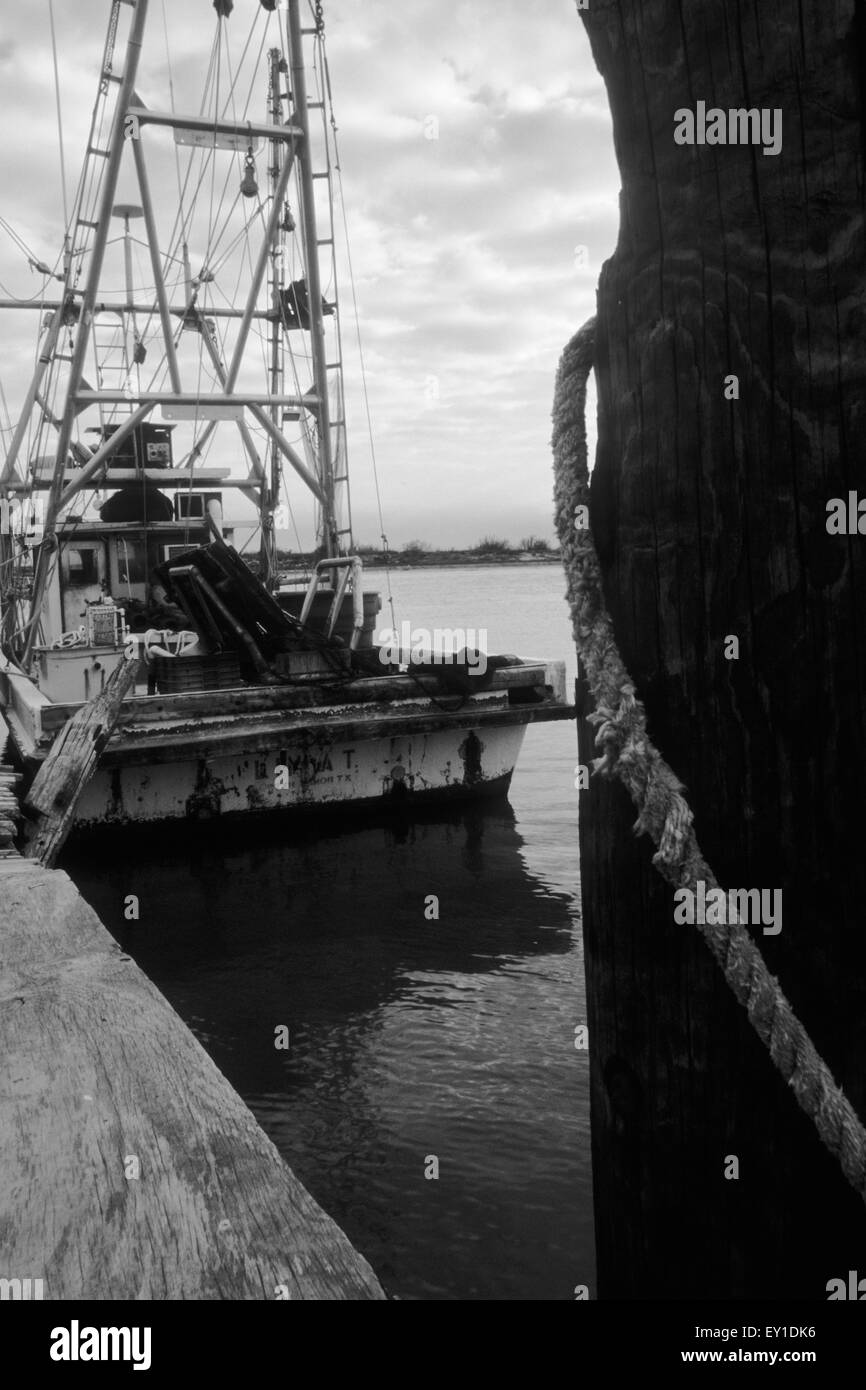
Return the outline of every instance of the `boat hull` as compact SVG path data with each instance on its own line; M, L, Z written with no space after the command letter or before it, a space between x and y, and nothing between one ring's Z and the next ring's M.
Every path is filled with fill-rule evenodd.
M81 832L110 827L172 825L321 811L406 811L438 802L471 801L507 793L527 724L574 718L574 709L566 702L564 670L560 662L514 660L495 671L485 688L457 693L442 691L436 678L406 674L356 678L322 687L318 681L153 695L138 690L127 696L91 780L75 789L74 831ZM6 711L12 742L28 783L33 778L59 733L86 705L57 703L21 672L0 669L0 702Z
M167 761L125 761L118 749L111 765L97 771L82 795L75 817L75 830L85 831L112 826L156 824L177 821L206 821L293 811L397 809L440 801L469 800L506 794L525 733L525 723L509 725L486 724L478 728L451 728L392 736L342 740L319 730L272 744L211 755L207 747L195 749L195 756Z

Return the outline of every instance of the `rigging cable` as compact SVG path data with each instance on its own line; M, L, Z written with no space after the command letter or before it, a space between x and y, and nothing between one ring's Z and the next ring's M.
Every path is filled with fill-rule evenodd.
M173 117L176 113L175 93L173 78L173 71L168 34L166 9L165 0L162 0L161 7L170 100L170 109ZM178 195L178 207L182 207L183 195L179 149L177 141L172 139Z
M53 0L48 0L49 17L51 38L55 92L55 99L57 119L62 200L64 223L68 233L69 221L67 189L63 134L60 89L54 16Z
M346 251L346 256L352 299L364 402L381 539L384 545L386 586L393 630L398 630L391 581L389 544L385 530L374 436L367 381L367 372L359 319L357 294L345 200L336 124L334 116L328 60L323 48L322 59L331 116L332 137L334 152L334 167L337 177L338 192Z
M27 261L30 269L42 275L46 279L53 278L61 281L65 278L56 271L63 257L63 252L57 257L53 268L49 268L32 250L6 219L0 216L0 227L8 236ZM35 294L28 296L16 295L0 280L0 288L11 299L16 299L21 304L28 304L44 298L47 287L45 283Z
M334 297L334 330L336 342L335 360L342 365L344 358L341 309L339 300L331 148L328 135L324 81L324 22L319 5L316 15L316 38L314 42L313 70L315 77L318 105L321 115L324 153L326 167L328 222L330 250L330 270L328 286ZM332 459L335 479L334 510L338 526L342 520L351 540L353 536L352 511L347 468L348 448L344 398L341 369L334 384L335 401L331 419L340 422L333 428L332 447ZM331 101L330 106L330 122L332 129L337 130ZM340 501L344 504L345 515L339 515ZM341 478L338 500L336 478Z

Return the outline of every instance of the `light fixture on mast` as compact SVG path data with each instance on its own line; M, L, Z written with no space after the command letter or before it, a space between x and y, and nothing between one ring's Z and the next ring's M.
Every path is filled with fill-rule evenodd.
M142 218L144 214L142 206L120 203L114 205L112 209L112 216L123 219L124 225L123 239L124 243L124 261L127 304L131 306L134 301L132 286L132 268L130 222L135 219Z

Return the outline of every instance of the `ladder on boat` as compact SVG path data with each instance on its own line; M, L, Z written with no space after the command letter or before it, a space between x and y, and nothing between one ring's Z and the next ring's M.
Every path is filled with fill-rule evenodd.
M51 402L65 394L61 374L73 360L75 331L80 325L80 288L100 225L96 217L111 151L105 133L113 125L117 102L125 82L129 52L125 47L119 72L114 69L114 57L121 14L125 9L135 12L138 0L113 0L100 68L99 83L88 136L85 157L76 193L71 221L65 235L64 280L61 305L46 318L36 371L7 455L2 482L8 482L21 475L17 460L27 436L32 440L31 457L48 454L46 431L62 439L62 418L55 413ZM63 474L63 463L54 447L54 471ZM69 439L64 447L80 455L84 451ZM94 326L94 350L97 354L104 343L97 343L96 322ZM128 364L122 379L128 379ZM65 343L63 329L69 330Z
M333 287L329 315L333 317L333 330L323 370L329 402L328 423L333 508L336 522L333 532L340 553L345 554L352 544L345 409L343 390L343 354L340 307L337 287L339 282L336 249L337 243L334 207L334 168L329 124L333 126L333 115L330 109L330 92L324 55L323 30L319 26L303 29L300 36L305 70L314 74L317 86L316 98L306 102L309 155L311 167L310 177L317 233L314 245L307 245L308 259L316 258L319 282ZM282 94L291 104L294 94L288 89ZM316 133L313 128L315 117L319 128ZM309 60L310 45L314 53Z

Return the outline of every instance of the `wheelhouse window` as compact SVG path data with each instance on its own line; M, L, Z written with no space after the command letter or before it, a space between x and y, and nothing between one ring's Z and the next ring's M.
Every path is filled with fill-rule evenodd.
M62 571L64 580L77 588L99 583L100 579L99 551L93 547L65 547L62 556Z
M116 552L119 582L122 587L145 583L147 579L147 562L146 547L143 539L124 536L118 538Z

